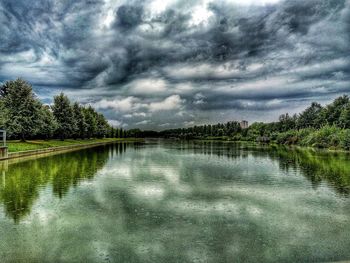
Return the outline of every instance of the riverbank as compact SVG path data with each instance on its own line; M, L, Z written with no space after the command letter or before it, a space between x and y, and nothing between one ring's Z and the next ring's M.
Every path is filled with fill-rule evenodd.
M0 160L19 158L36 155L39 155L56 152L64 152L81 149L93 147L101 145L119 142L134 142L143 141L143 139L135 138L106 138L102 139L94 139L76 140L70 139L62 141L58 140L30 140L25 142L17 141L8 141L8 148L9 150L7 158L1 158Z
M284 147L294 149L307 149L316 151L329 152L339 152L350 153L350 149L346 148L343 148L339 146L326 146L318 144L310 145L306 145L291 143L280 143L276 140L272 141L265 141L243 140L238 140L231 138L227 136L222 136L224 137L217 137L199 138L201 137L194 138L191 140L210 142L210 141L215 142L237 143L251 144L257 146L279 147Z

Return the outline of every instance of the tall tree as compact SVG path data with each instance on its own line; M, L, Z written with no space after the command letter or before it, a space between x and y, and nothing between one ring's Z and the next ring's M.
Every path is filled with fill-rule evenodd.
M53 137L55 133L58 126L57 122L49 106L45 105L44 104L41 108L39 116L39 124L37 128L38 129L36 133L39 138L45 139L49 139Z
M101 138L105 137L107 135L109 127L108 123L105 118L103 114L97 113L96 116L96 127L97 125L96 133L96 137Z
M323 117L329 125L336 125L340 126L339 120L340 122L340 116L343 110L349 102L349 97L346 95L345 95L335 99L331 104L327 105L327 106L323 112L322 111Z
M4 105L3 99L0 96L0 129L5 129L5 125L7 120L7 110Z
M39 120L41 105L42 105L36 97L34 93L30 84L25 81L21 79L15 79L17 80L7 82L0 87L0 95L2 102L2 107L5 107L7 116L5 126L8 132L11 137L18 137L23 141L30 136L34 136L38 126L39 126Z
M73 110L74 118L76 122L75 130L73 136L74 138L78 138L79 137L83 139L86 135L87 131L87 124L85 118L84 112L84 108L81 106L76 102L73 105Z
M297 117L296 115L293 115L291 118L287 112L286 114L284 114L280 115L279 119L280 127L280 131L284 132L285 131L289 131L287 130L294 129L296 127Z
M323 109L321 105L319 103L313 102L309 107L302 112L299 116L297 123L298 128L318 128L320 127L322 123L321 118L321 114Z
M95 136L96 135L97 127L97 123L95 110L90 106L84 109L84 115L87 126L86 135L87 138L91 138Z
M54 97L54 103L52 107L53 113L57 122L58 125L57 130L57 134L61 140L63 140L68 137L73 135L73 134L76 129L76 122L75 122L73 109L67 96L62 93L59 95Z
M348 103L344 108L341 113L339 119L339 126L343 128L350 129L350 103Z

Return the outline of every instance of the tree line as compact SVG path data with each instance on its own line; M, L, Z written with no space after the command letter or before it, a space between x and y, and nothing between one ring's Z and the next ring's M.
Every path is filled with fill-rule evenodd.
M259 122L255 122L246 129L242 129L237 121L233 121L225 123L220 123L213 125L204 125L191 127L187 128L171 129L163 131L157 133L159 137L190 139L224 139L238 141L245 141L274 142L280 144L310 146L324 148L340 148L350 150L350 99L346 94L337 98L331 103L325 106L318 103L314 102L302 112L298 114L291 115L287 113L280 115L278 121L269 123ZM147 133L151 134L149 130Z
M171 129L162 131L158 134L162 137L166 137L169 138L176 137L184 139L200 138L205 137L219 137L226 136L233 137L237 134L241 133L242 129L240 125L237 121L230 121L232 122L214 124L214 125L209 124L207 125L202 125L185 128Z
M22 79L15 80L6 82L0 86L0 128L7 130L8 137L11 139L19 139L23 140L30 139L48 139L57 138L63 140L68 138L81 139L112 137L113 138L121 138L128 137L128 132L122 129L116 129L109 124L103 114L99 113L91 106L84 106L76 102L72 103L66 95L62 93L54 97L52 105L44 105L36 96L30 84Z

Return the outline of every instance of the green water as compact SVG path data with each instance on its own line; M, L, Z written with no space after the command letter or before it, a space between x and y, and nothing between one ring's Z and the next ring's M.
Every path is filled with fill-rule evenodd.
M0 163L0 262L211 262L322 262L350 260L350 156L346 154L334 154L278 148L266 148L230 143L149 141L144 144L117 144L14 163Z

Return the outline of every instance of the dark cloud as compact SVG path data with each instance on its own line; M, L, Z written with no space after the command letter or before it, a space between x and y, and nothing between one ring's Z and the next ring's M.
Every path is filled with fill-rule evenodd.
M226 120L228 113L231 119L248 118L265 119L261 113L265 111L272 115L266 119L276 118L280 111L301 108L313 100L327 101L342 93L349 93L350 67L350 0L273 1L269 4L242 5L237 1L165 1L157 4L153 1L126 1L92 0L62 1L44 0L30 1L20 0L16 1L4 0L0 2L0 81L22 76L32 82L39 96L47 101L48 96L63 90L82 102L95 104L115 123L132 127L138 123L146 128L160 128L167 124L186 125L193 122ZM224 110L225 118L220 115Z
M118 27L129 29L133 28L137 26L142 23L143 10L142 6L122 5L117 9L116 14L116 21L115 26Z

